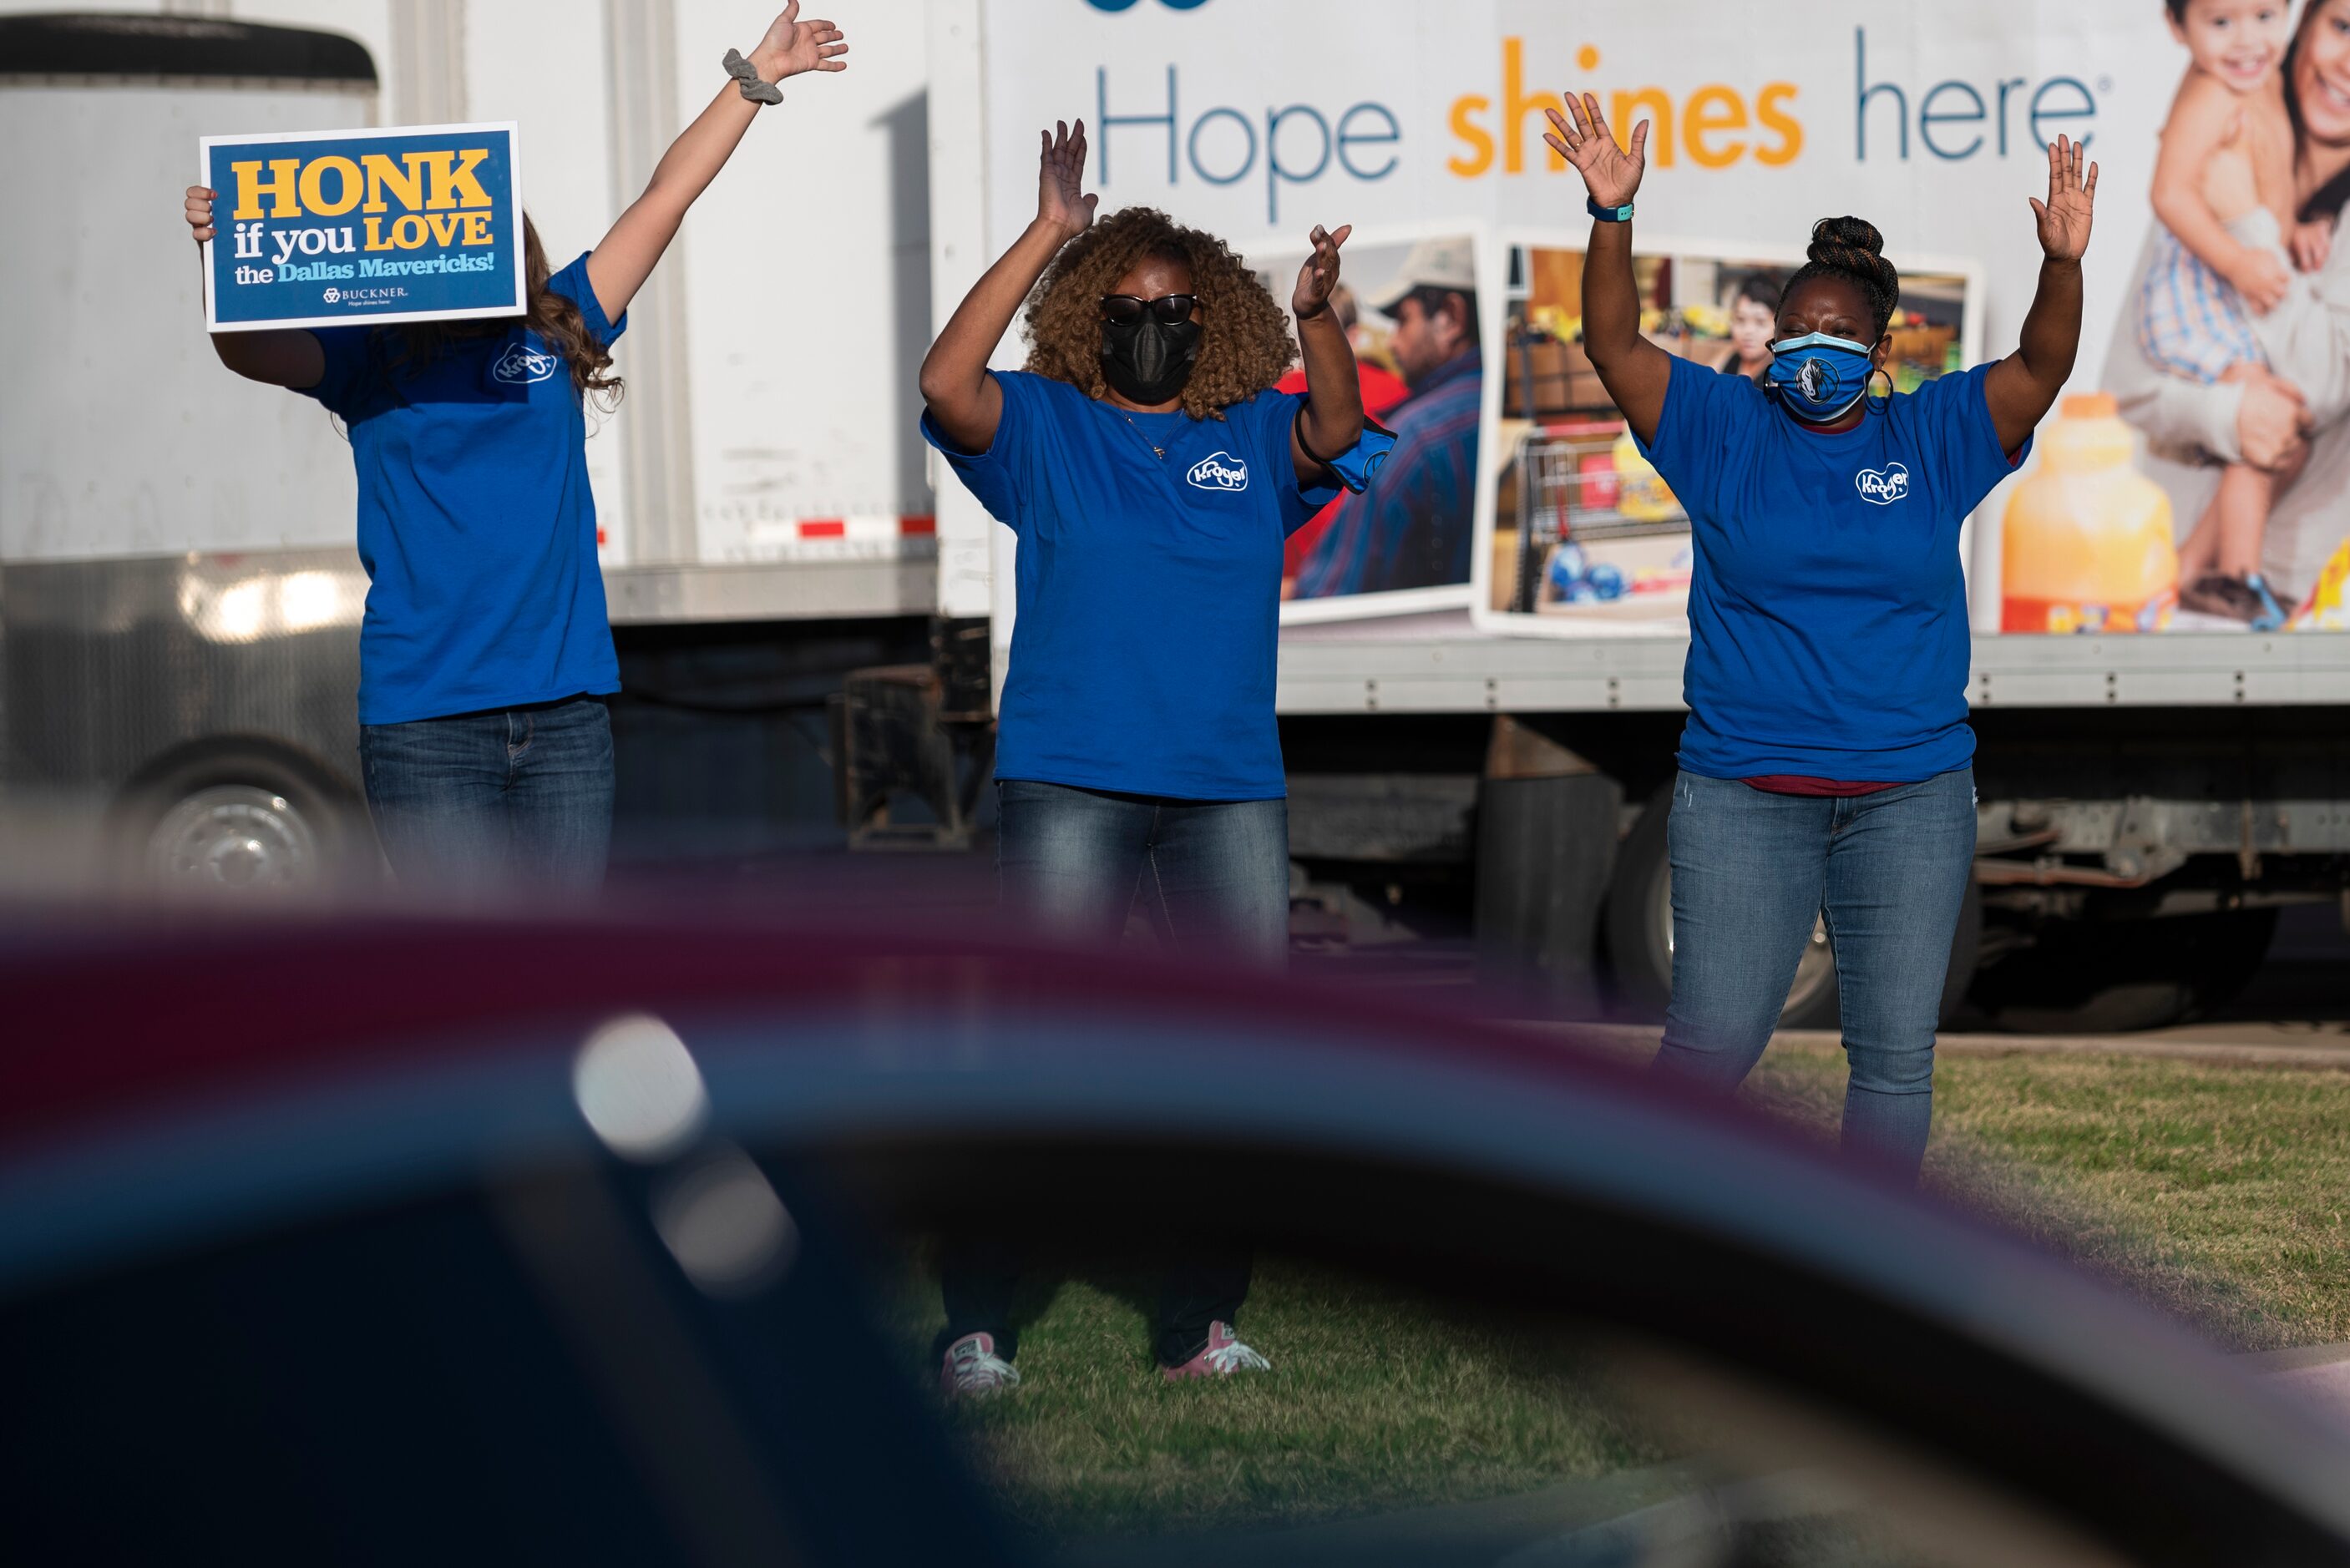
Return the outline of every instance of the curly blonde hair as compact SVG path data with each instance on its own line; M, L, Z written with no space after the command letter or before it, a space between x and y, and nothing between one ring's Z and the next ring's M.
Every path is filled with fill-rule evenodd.
M1033 291L1026 307L1027 372L1066 382L1099 400L1109 392L1101 367L1101 297L1114 292L1118 280L1149 256L1187 264L1205 326L1198 361L1180 395L1182 411L1193 419L1222 418L1222 410L1273 387L1298 357L1286 316L1273 296L1220 238L1178 224L1155 208L1128 207L1095 223L1063 248Z

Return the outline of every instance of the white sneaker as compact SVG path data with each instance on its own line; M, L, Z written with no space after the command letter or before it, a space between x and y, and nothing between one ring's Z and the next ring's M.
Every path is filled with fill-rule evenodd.
M1163 1368L1165 1377L1170 1382L1196 1378L1222 1378L1244 1371L1268 1371L1271 1365L1266 1357L1234 1336L1227 1324L1218 1320L1211 1324L1208 1341L1200 1353L1180 1366Z
M949 1398L992 1398L1019 1386L1020 1372L1009 1361L996 1355L993 1335L978 1332L956 1341L944 1354L941 1376L941 1392Z

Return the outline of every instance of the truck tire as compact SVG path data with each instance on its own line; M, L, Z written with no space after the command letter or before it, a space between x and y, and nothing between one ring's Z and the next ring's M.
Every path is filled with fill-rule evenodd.
M2043 927L2032 942L1983 971L1975 999L2001 1027L2018 1033L2060 1034L2129 1033L2178 1024L2223 1004L2241 993L2258 971L2274 935L2278 911L2269 909L2095 923L2063 922Z
M1672 936L1667 828L1671 799L1669 786L1654 796L1620 847L1604 919L1608 958L1619 1003L1645 1016L1661 1016L1670 995ZM1819 921L1800 963L1778 1026L1786 1029L1833 1029L1840 1024L1840 1002L1834 953L1824 921ZM1941 998L1939 1019L1946 1023L1965 999L1975 972L1982 926L1981 891L1970 880L1960 911Z
M123 794L109 821L109 844L118 884L135 896L259 898L333 890L371 872L376 859L372 834L358 802L300 758L267 744L232 742L181 753L139 777Z

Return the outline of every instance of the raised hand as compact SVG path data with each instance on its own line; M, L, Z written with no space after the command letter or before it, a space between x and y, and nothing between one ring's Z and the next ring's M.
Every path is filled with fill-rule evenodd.
M1340 269L1339 249L1352 232L1350 223L1331 234L1317 224L1309 235L1314 250L1301 269L1293 295L1292 314L1300 322L1320 315L1327 306L1329 297L1338 280Z
M213 208L217 193L210 188L203 186L189 186L186 191L184 205L184 217L191 228L193 239L200 244L213 239L215 233L213 216Z
M2036 217L2039 241L2046 256L2052 260L2078 261L2085 252L2091 232L2097 164L2085 162L2080 146L2063 135L2048 148L2049 184L2047 200L2028 199Z
M1632 130L1628 150L1618 145L1602 116L1596 95L1586 93L1579 99L1571 94L1565 99L1573 120L1554 109L1545 111L1554 129L1543 139L1581 173L1593 200L1605 206L1619 206L1630 202L1645 171L1645 146L1649 123L1643 119Z
M837 72L847 69L847 63L842 57L849 50L843 33L835 24L825 20L799 21L800 0L790 0L783 13L775 19L750 59L765 80L775 82L809 71Z
M1057 122L1054 132L1040 132L1041 144L1038 221L1057 225L1066 235L1073 238L1092 224L1099 195L1084 193L1082 188L1087 146L1084 124L1079 119L1073 131L1066 122Z

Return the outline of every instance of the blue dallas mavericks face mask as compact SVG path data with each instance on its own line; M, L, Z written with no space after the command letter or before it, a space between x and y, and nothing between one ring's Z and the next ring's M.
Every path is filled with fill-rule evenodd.
M1865 395L1873 369L1869 346L1816 332L1771 344L1773 359L1767 379L1792 412L1805 422L1825 423L1840 417Z

